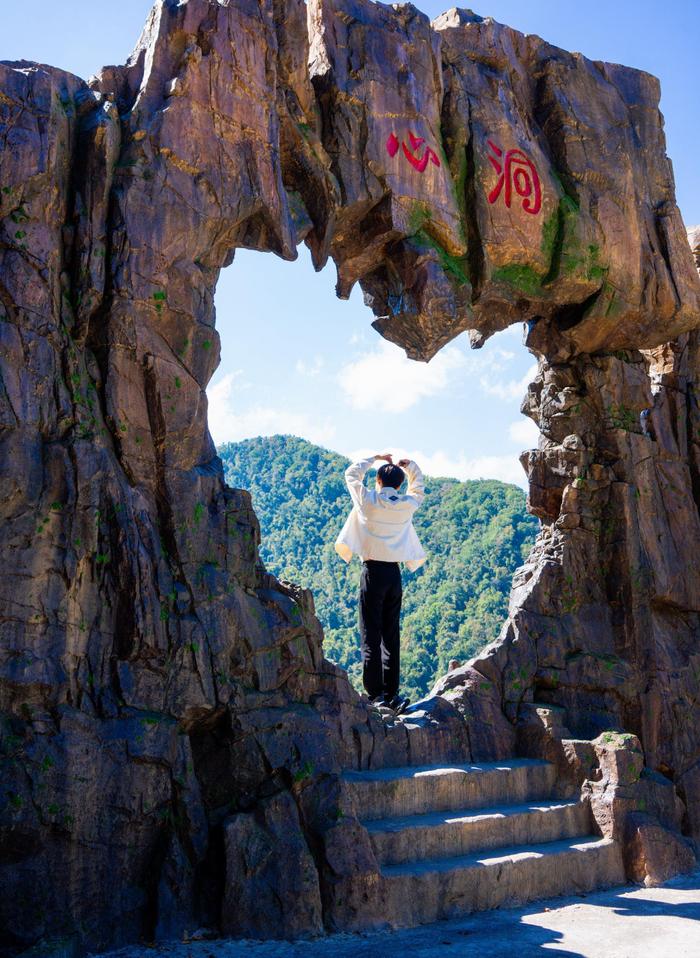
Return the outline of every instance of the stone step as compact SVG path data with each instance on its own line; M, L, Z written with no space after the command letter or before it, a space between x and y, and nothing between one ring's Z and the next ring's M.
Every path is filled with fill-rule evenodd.
M358 817L366 820L420 814L435 811L459 810L539 800L549 798L556 778L556 768L550 763L536 759L518 758L500 762L444 766L416 766L345 772L343 776L345 785L353 799Z
M419 815L364 821L378 862L383 866L451 856L462 856L482 850L519 845L527 845L589 835L591 825L589 807L587 803L575 799L567 801L540 802L447 812L435 812Z
M529 847L504 848L462 857L436 859L397 865L387 865L382 868L385 913L394 927L408 927L499 907L517 906L533 900L565 894L579 894L624 883L625 874L619 845L611 839L588 836L579 839L545 843Z

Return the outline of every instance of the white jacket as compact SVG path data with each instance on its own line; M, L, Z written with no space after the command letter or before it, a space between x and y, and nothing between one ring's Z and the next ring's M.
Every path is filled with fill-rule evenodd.
M414 571L426 561L426 555L419 541L412 522L413 514L423 501L425 494L422 472L414 461L410 461L405 468L408 480L408 489L404 495L392 488L384 487L379 491L367 489L363 480L368 469L375 462L374 458L368 458L348 467L345 473L345 479L353 501L353 507L335 543L335 549L346 562L350 562L354 552L363 560L370 559L393 562L404 562L409 570Z

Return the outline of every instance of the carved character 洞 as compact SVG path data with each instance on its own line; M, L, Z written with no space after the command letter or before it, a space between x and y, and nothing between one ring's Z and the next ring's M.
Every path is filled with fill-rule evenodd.
M514 186L517 194L523 198L522 207L528 213L535 215L540 211L542 204L542 190L539 176L534 164L521 149L509 149L503 157L503 151L490 139L486 141L493 155L488 154L488 160L499 175L498 181L488 195L488 200L491 205L495 203L503 190L505 206L511 208L512 191Z

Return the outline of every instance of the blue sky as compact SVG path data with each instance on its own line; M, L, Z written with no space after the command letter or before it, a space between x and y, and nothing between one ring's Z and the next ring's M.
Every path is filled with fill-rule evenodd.
M211 431L216 441L289 431L349 455L391 451L417 459L429 473L467 478L492 477L525 483L517 454L536 441L536 431L518 410L534 360L520 344L519 325L495 337L480 351L471 351L463 335L443 349L428 365L408 361L399 349L383 341L371 327L372 317L357 288L346 303L335 300L333 265L316 275L304 246L293 264L270 255L238 250L233 264L222 273L217 294L217 325L222 338L222 362L209 387ZM585 0L496 0L471 4L477 12L591 57L628 64L652 72L661 79L668 151L673 161L680 209L688 226L700 223L700 192L696 185L700 137L700 121L695 84L697 48L700 35L700 0ZM87 77L103 64L123 62L133 47L151 5L150 0L28 0L21 4L4 1L0 37L0 59L28 59L48 63ZM429 0L417 5L432 17L450 5Z

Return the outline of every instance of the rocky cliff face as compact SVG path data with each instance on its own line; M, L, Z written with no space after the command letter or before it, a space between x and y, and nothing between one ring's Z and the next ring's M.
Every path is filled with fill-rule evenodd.
M0 64L0 541L4 563L0 594L3 804L0 810L0 921L9 954L46 935L67 934L94 948L211 923L231 933L290 934L335 926L338 875L361 874L351 891L360 903L364 873L353 818L344 813L336 779L339 768L425 760L436 736L459 757L505 753L515 746L519 719L534 700L566 706L569 724L583 737L615 727L638 734L649 766L668 778L685 805L683 829L700 838L698 600L693 540L699 530L695 383L700 287L675 203L654 79L631 69L588 61L461 10L431 23L410 4L396 9L362 0L231 2L158 0L132 57L87 83L60 70L25 62ZM247 493L227 488L207 429L205 388L219 360L212 299L218 274L241 246L292 257L303 240L319 268L332 256L342 297L359 281L381 333L424 361L464 329L475 344L515 320L528 321L528 346L542 358L524 407L542 428L541 448L526 455L531 507L544 523L538 546L514 585L511 617L497 646L442 685L446 695L407 722L384 725L363 707L340 671L324 660L311 596L266 574L256 557L259 533ZM491 677L491 695L480 693L482 674Z

